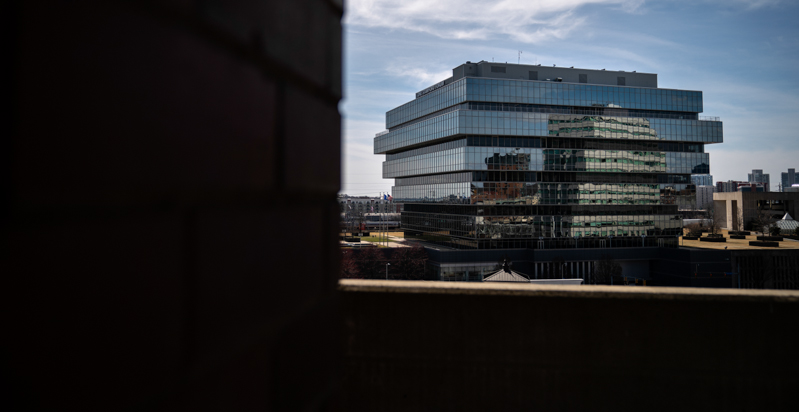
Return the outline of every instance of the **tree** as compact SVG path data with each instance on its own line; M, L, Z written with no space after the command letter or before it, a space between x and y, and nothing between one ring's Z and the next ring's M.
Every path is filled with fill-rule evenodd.
M710 237L715 237L715 235L719 234L722 225L721 218L720 220L716 214L715 207L710 206L707 210L708 228L712 236Z
M700 237L702 234L702 230L701 226L697 223L693 223L688 225L687 224L686 228L688 232L687 236L694 237Z
M343 250L342 254L341 267L341 278L346 279L359 279L363 278L360 272L358 263L354 255L355 254L353 250Z
M396 279L417 280L424 279L425 275L426 262L428 257L426 252L423 247L416 245L417 246L398 248L394 249L394 258L391 268L395 274L389 277Z
M599 284L612 284L612 277L620 277L622 274L622 269L620 264L614 260L608 255L602 255L600 259L597 263L594 272L594 283Z
M362 278L369 279L385 279L385 265L386 263L384 254L380 248L375 247L373 248L366 248L359 250L357 257L357 265Z
M771 236L779 236L781 232L781 228L775 223L771 225L769 229L769 232Z
M770 213L769 213L764 210L760 209L758 212L757 216L753 219L752 224L753 228L759 232L764 236L769 227L774 220Z

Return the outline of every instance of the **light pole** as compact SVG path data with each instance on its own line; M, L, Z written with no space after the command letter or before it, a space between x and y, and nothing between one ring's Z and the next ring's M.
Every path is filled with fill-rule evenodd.
M387 263L386 266L386 280L388 280L388 266L390 266L390 263Z

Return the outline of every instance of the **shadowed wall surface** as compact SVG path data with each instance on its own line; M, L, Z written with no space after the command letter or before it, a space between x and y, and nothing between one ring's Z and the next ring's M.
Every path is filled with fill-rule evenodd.
M333 0L208 1L3 2L4 54L13 58L13 73L4 83L12 108L3 114L7 131L3 155L4 226L3 273L11 279L8 340L4 344L11 399L33 410L55 410L76 407L83 410L314 410L322 408L333 391L339 350L336 286L339 256L336 240L340 170L341 2Z
M493 285L475 283L341 280L341 288L347 338L345 381L339 405L341 410L528 410L532 408L555 410L789 410L795 405L796 372L799 362L795 349L794 328L799 311L799 293L791 291L749 291L648 287Z

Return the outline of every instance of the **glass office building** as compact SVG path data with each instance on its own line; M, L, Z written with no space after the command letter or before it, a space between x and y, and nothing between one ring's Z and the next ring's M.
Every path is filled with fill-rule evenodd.
M722 142L722 123L716 118L702 118L702 92L657 88L657 74L493 63L484 61L456 66L451 77L418 93L415 99L386 113L386 131L376 134L373 152L386 155L382 177L396 179L392 188L394 200L405 204L401 222L407 237L415 236L458 248L474 249L675 246L683 224L678 209L695 209L696 193L691 174L709 174L709 158L704 145Z

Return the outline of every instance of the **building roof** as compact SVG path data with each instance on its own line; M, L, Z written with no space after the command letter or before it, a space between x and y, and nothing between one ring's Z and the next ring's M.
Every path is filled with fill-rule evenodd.
M528 283L530 282L529 278L524 275L517 272L511 270L509 263L506 258L503 265L503 268L498 271L491 274L484 278L483 281L510 282L523 282Z

